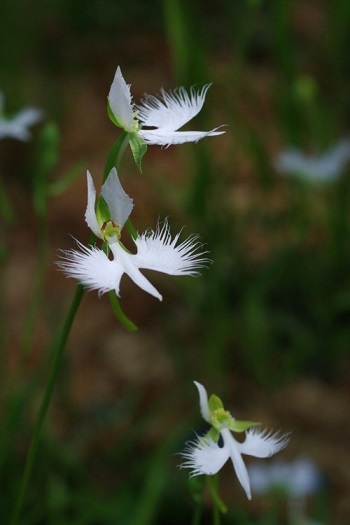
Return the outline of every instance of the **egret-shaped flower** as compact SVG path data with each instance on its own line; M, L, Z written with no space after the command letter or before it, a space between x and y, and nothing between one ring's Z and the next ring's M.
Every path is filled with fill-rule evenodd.
M108 110L111 120L117 125L129 133L129 141L136 161L138 156L144 154L146 148L146 144L166 146L188 142L195 142L207 136L219 135L225 132L215 129L208 131L177 131L199 113L203 106L209 84L197 91L193 88L188 92L182 87L178 88L171 92L166 92L162 88L159 97L147 94L138 106L133 104L129 85L126 83L119 67L118 66L108 97Z
M11 138L23 141L27 141L32 137L28 129L28 128L40 121L43 117L43 113L41 110L34 108L24 108L16 114L11 117L6 116L4 112L4 96L0 91L0 140L6 138Z
M305 179L311 182L330 182L336 180L342 173L346 165L350 159L350 139L346 138L341 140L336 144L330 147L322 155L307 155L300 151L294 148L290 148L278 154L274 161L274 166L280 173L284 173L288 175L296 175Z
M213 426L205 436L200 438L194 443L190 443L182 454L186 461L180 466L192 469L191 475L195 476L200 474L213 475L220 470L229 458L231 458L235 472L248 498L251 499L250 483L247 469L242 458L242 454L263 458L271 456L285 447L289 440L288 435L259 430L255 427L260 424L250 421L239 421L232 417L230 413L224 409L222 402L217 396L211 394L209 401L205 387L198 382L194 382L199 392L201 416ZM245 442L239 442L232 436L232 432L246 432ZM218 443L220 436L222 438L223 446Z
M178 245L179 233L172 238L170 234L168 223L157 225L155 231L149 230L133 239L136 249L136 253L131 253L125 248L120 239L122 229L130 214L133 207L133 200L126 194L121 185L115 168L113 168L102 187L100 196L96 206L96 192L91 175L87 171L88 201L85 217L87 224L96 236L106 242L113 256L112 260L108 258L105 252L95 246L87 247L78 242L79 250L69 250L64 252L64 260L57 263L60 268L70 277L74 277L90 290L98 290L99 294L114 290L116 294L120 296L120 281L125 272L140 288L162 301L162 296L142 273L139 269L145 269L157 271L171 275L197 275L199 268L206 266L209 260L204 256L206 252L198 252L202 245L194 234Z

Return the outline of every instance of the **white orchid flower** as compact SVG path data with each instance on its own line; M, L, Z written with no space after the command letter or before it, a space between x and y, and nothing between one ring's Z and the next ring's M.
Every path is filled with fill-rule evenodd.
M196 381L194 381L199 393L201 415L212 427L204 437L200 438L194 443L190 443L182 454L186 461L180 466L192 469L191 476L202 475L200 474L212 475L216 474L230 458L237 476L248 498L251 499L250 483L247 469L242 458L242 454L263 458L269 457L281 450L288 444L288 435L258 430L254 427L260 424L250 421L239 421L232 417L230 413L224 409L222 402L217 396L211 394L209 401L205 387ZM244 442L236 441L231 432L242 432L247 430ZM223 443L221 447L218 443L220 436Z
M300 457L291 462L287 462L283 460L276 460L267 465L263 465L255 463L248 466L248 471L251 483L253 493L260 494L265 494L274 488L284 488L289 495L294 498L306 498L319 490L323 483L323 477L317 466L309 459L304 457Z
M300 176L311 182L329 182L337 179L342 173L346 165L350 159L350 138L345 138L333 146L329 147L323 154L317 156L313 155L306 155L302 152L294 148L290 148L278 154L274 161L274 165L278 172L292 175L295 174Z
M162 89L159 97L146 94L140 105L133 105L130 86L126 83L119 67L118 67L108 96L109 114L113 122L131 135L130 144L132 148L135 143L139 146L140 142L145 144L166 146L188 142L195 142L207 136L219 135L225 132L215 129L208 131L177 131L199 113L202 108L209 85L204 86L201 90L197 91L192 87L189 93L182 87L168 93Z
M205 266L210 261L204 256L206 252L197 252L202 246L195 234L191 236L181 243L177 245L180 233L171 238L167 221L161 227L158 223L155 231L149 230L133 239L136 249L136 253L131 253L125 248L120 240L122 229L130 214L133 207L133 201L125 192L121 185L115 168L113 168L101 189L101 196L96 207L96 192L91 175L87 171L88 195L88 202L85 216L87 224L96 236L104 240L108 245L113 257L111 261L104 251L94 246L86 247L78 242L79 250L69 250L64 252L64 260L57 263L60 268L70 277L74 277L90 290L98 290L100 295L112 290L120 297L120 281L125 272L138 286L148 293L162 301L162 296L142 273L140 269L152 270L171 275L198 275L198 269Z
M0 91L0 140L6 138L11 138L23 141L27 141L32 137L28 129L28 128L40 121L43 117L43 113L41 110L34 108L27 108L23 109L9 119L4 113L4 98L2 93Z

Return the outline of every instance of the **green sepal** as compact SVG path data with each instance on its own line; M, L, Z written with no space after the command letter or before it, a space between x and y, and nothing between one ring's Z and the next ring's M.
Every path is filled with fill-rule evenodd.
M112 122L114 124L118 127L123 128L124 130L124 126L118 121L111 108L109 102L108 97L107 100L107 113L109 118Z
M220 436L220 432L214 427L211 427L210 429L201 439L205 441L205 440L209 439L216 443L218 442Z
M132 153L137 166L138 166L140 172L142 172L141 164L143 156L144 156L147 150L147 144L135 133L129 133L129 142Z
M209 399L209 408L211 413L219 409L224 409L223 404L220 398L217 396L213 394L212 394Z
M249 427L260 425L260 423L259 422L247 421L242 420L242 421L231 419L229 423L229 428L231 431L238 432L242 432L246 431Z

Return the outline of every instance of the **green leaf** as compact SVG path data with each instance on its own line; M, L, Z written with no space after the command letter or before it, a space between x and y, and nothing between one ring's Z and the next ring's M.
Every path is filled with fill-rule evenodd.
M253 426L260 425L260 423L259 422L247 421L240 421L232 419L229 424L229 428L231 431L238 432L243 432L249 428Z
M224 408L221 399L217 396L213 394L212 394L209 399L209 405L210 411L212 414L215 410L222 409Z
M210 439L215 442L218 442L220 436L220 432L214 427L211 427L210 429L205 436L204 436L200 439L206 441L204 440Z
M129 142L132 153L135 161L140 171L141 173L142 171L141 164L143 156L144 156L147 150L147 145L138 135L134 133L130 133L129 136Z
M55 181L50 183L48 189L48 195L51 197L55 197L63 194L66 190L70 188L75 181L81 174L85 166L83 162L77 162L73 167L68 170L66 174L59 179Z

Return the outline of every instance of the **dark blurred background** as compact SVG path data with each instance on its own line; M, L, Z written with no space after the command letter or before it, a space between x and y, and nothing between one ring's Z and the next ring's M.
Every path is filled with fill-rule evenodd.
M0 448L1 522L6 522L16 495L34 418L46 384L52 348L75 290L75 282L66 279L54 265L60 250L74 247L74 237L86 243L90 234L84 220L86 203L85 169L90 169L99 188L108 151L120 132L107 118L106 98L118 64L137 103L145 92L211 84L203 110L187 128L202 130L225 124L226 135L167 149L149 146L140 175L127 150L119 171L124 187L134 199L133 223L140 232L155 225L158 218L169 217L173 234L186 224L183 236L198 232L215 262L198 278L173 278L156 274L149 276L165 298L161 304L123 277L121 307L140 329L131 334L118 324L106 296L86 292L72 330L20 524L138 525L190 523L201 486L188 481L188 472L177 469L185 442L205 430L199 414L195 379L220 396L236 418L260 421L268 427L292 432L291 443L282 455L288 461L307 455L321 471L325 483L307 502L306 514L321 523L350 524L349 386L350 294L350 261L349 164L328 183L278 173L274 167L275 155L291 146L316 157L349 134L350 4L345 0L286 0L152 1L128 0L2 0L0 8L0 88L5 98L5 112L12 115L26 105L44 109L46 118L32 129L32 140L26 144L8 139L0 141L0 174L8 210L1 215L1 425L3 437ZM222 523L263 524L287 523L287 504L276 508L256 497L248 504L230 465L223 470L219 490L230 510ZM211 523L210 500L205 492L202 523Z

